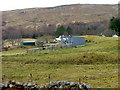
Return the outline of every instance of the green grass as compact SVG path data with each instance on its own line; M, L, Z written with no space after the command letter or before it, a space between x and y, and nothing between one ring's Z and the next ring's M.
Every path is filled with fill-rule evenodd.
M48 83L48 75L51 74L51 81L64 80L72 81L77 83L80 77L81 81L87 84L89 84L94 88L112 88L117 88L118 83L118 65L116 64L111 64L87 65L68 65L70 64L64 65L46 64L24 64L26 65L15 63L16 62L11 62L9 63L3 62L3 74L6 74L8 79L11 80L15 80L23 82L31 81L29 75L31 72L33 76L32 80L40 84L43 84Z
M2 55L11 55L22 54L26 53L26 49L24 48L16 48L11 50L5 51L4 52L3 50Z
M40 84L47 83L48 81L48 74L51 74L51 79L54 80L66 80L76 82L78 82L78 79L81 78L81 81L86 83L92 85L93 88L98 88L98 87L102 88L106 88L111 87L116 88L118 85L118 64L117 66L118 60L118 38L110 37L87 36L85 36L87 40L88 39L92 41L84 46L75 48L74 47L70 48L66 48L53 50L43 50L35 52L27 53L26 54L26 49L19 49L2 52L4 56L2 57L3 61L3 74L6 74L9 80L11 79L13 80L14 79L20 81L30 81L29 76L30 73L34 74L33 75L33 80ZM15 53L20 53L25 53L23 54L16 55ZM10 54L12 55L7 55Z
M106 37L89 36L86 36L86 40L87 39L91 40L91 43L86 43L86 45L81 47L75 48L68 48L53 50L43 50L35 52L27 53L24 55L19 55L9 56L3 57L3 60L10 61L16 61L24 63L33 63L50 64L96 64L101 63L99 64L112 63L118 63L118 38ZM3 52L3 54L7 53L14 54L18 51L18 53L22 52L18 50L12 50L7 52ZM25 50L22 51L25 53Z

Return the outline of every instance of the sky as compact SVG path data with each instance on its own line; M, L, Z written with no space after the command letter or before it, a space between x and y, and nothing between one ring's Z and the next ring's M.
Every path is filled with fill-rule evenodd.
M119 0L1 0L0 3L0 11L14 10L17 9L31 8L40 7L52 7L61 5L72 4L118 4Z

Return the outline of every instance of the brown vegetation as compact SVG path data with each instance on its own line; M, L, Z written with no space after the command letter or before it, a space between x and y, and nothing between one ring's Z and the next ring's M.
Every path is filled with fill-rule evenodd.
M3 14L3 23L4 25L2 26L3 30L3 39L9 38L11 36L13 37L10 38L21 38L21 37L26 38L30 38L35 36L48 35L55 35L55 31L58 26L63 25L66 27L68 26L72 27L74 36L75 35L83 35L90 34L94 35L102 33L109 35L107 36L111 35L112 32L110 31L108 27L108 23L111 17L116 16L117 16L118 10L118 9L117 5L94 5L84 4L86 5L78 4L75 4L71 5L65 5L56 7L46 8L38 8L24 9L8 11L4 11ZM9 33L10 35L6 35L6 33ZM15 35L16 35L15 37L13 36ZM10 33L11 31L12 33ZM15 34L13 35L11 34Z

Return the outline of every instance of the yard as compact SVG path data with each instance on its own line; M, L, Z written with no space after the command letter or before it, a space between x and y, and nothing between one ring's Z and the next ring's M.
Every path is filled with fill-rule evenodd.
M76 47L66 48L62 48L54 50L44 50L33 52L26 53L26 48L19 48L3 52L2 61L2 71L4 76L4 74L6 75L8 80L16 80L22 82L26 82L31 80L29 76L31 72L33 76L32 81L34 81L38 83L39 84L43 84L48 83L48 75L51 74L51 80L53 81L62 80L66 80L76 82L78 82L79 77L82 83L83 82L90 85L94 88L117 88L118 86L118 38L114 37L108 37L90 36L83 36L87 38L86 39L90 41L85 46L74 48Z

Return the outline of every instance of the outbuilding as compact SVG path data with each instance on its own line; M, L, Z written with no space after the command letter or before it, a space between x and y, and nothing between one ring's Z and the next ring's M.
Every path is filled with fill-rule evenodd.
M74 47L81 46L85 44L85 38L84 37L76 36L62 36L61 38L61 42L63 47Z
M21 41L22 45L27 46L35 46L36 44L36 42L34 41L22 41L22 43Z

